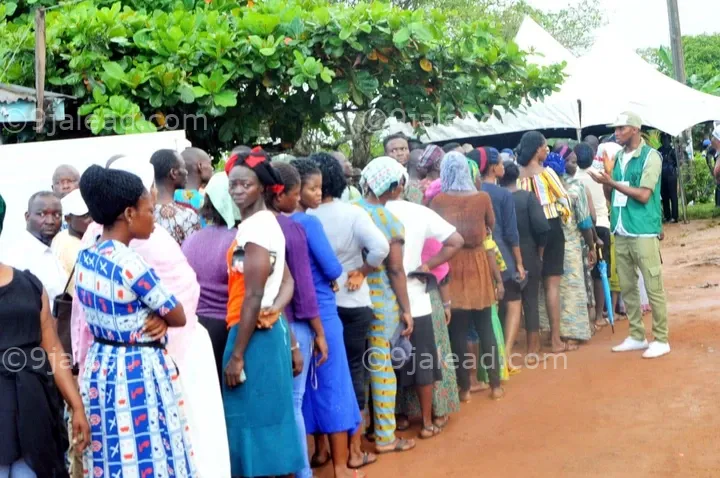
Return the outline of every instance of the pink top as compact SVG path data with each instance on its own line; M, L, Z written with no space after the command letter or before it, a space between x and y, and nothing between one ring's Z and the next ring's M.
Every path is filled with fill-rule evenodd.
M177 243L164 228L157 226L148 240L134 240L130 242L130 247L140 254L155 271L164 285L177 299L183 306L187 321L184 327L169 328L167 349L182 369L184 352L195 328L197 321L196 311L200 293L200 288L194 272ZM93 337L85 321L84 308L77 299L73 302L71 322L73 359L79 366L80 377L83 373L85 358L89 349L93 342ZM103 231L102 226L92 223L83 237L83 247L89 247Z
M435 239L428 239L426 241L421 255L423 263L438 253L439 253L443 246L443 244ZM429 205L433 198L441 192L441 179L437 179L427 184L424 195L425 199L425 204ZM430 271L437 279L439 284L449 273L449 263L445 263Z

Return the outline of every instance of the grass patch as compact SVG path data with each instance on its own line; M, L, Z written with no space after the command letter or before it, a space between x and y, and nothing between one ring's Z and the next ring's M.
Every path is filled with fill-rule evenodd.
M707 219L720 218L720 208L716 207L713 203L697 203L687 207L688 220Z

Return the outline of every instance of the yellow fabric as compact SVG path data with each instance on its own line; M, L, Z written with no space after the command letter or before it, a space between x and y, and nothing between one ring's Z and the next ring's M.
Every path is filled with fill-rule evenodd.
M81 239L74 237L69 234L69 230L66 229L57 234L53 240L51 246L51 250L60 264L65 274L64 280L67 281L75 265L77 258L82 247L82 243ZM74 278L72 278L66 291L74 295Z
M500 272L507 271L507 266L497 245L493 239L492 235L489 231L483 243L486 251L494 251L495 253L496 263Z

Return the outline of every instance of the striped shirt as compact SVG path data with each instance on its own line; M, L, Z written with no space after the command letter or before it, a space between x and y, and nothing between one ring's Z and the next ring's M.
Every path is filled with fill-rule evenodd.
M551 168L545 168L543 172L529 177L518 179L518 188L535 194L542 207L547 219L561 218L565 223L571 216L570 201L568 193L557 174Z

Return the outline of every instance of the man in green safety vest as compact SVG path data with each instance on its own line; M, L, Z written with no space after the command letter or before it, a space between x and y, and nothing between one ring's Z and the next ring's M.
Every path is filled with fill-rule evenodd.
M614 352L645 350L643 358L657 358L670 352L668 337L667 308L662 273L659 239L662 230L661 183L662 158L658 152L646 144L641 135L642 120L636 113L627 112L620 115L614 124L610 125L615 131L616 142L623 147L603 172L594 172L593 178L604 186L605 194L611 205L611 230L615 237L617 268L621 291L626 306L630 324L630 336L621 344L613 348ZM637 269L642 273L650 303L652 307L654 340L648 344L642 317Z

